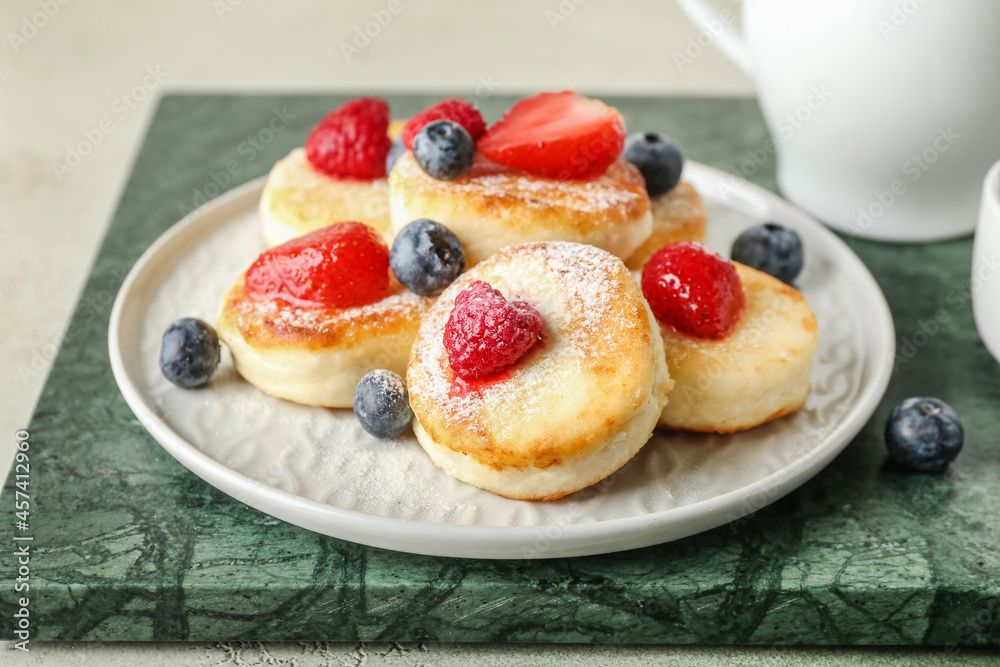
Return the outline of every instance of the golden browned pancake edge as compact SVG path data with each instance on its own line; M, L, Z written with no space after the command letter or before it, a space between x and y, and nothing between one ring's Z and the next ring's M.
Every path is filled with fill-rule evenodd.
M703 242L708 220L707 210L702 198L693 186L682 181L667 193L651 198L651 208L653 220L653 231L644 243L631 255L626 259L626 264L630 270L639 270L657 250L667 245L688 241Z
M438 180L426 175L409 152L399 158L389 177L390 196L394 232L416 218L428 218L449 226L465 247L469 267L505 246L534 241L570 241L595 245L621 257L629 255L646 240L652 230L650 203L641 174L632 165L619 158L601 177L588 181L564 181L534 176L498 165L477 154L473 167L465 174L451 181Z

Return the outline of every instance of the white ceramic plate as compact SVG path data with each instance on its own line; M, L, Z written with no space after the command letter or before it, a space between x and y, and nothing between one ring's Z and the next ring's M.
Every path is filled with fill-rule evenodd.
M836 237L808 215L765 190L717 170L688 161L684 175L708 201L710 222L707 243L725 253L740 230L764 220L778 221L799 231L806 249L805 269L798 283L820 320L820 341L812 377L813 392L800 412L745 433L727 436L659 432L627 466L598 486L550 503L507 500L452 479L432 464L409 430L399 440L381 441L365 434L350 411L299 406L264 395L235 374L228 351L208 388L186 392L164 380L157 366L161 334L173 320L190 315L214 323L223 292L263 249L256 207L265 179L253 181L203 206L169 230L140 258L123 285L110 318L109 347L114 374L127 403L154 438L183 465L222 491L277 518L327 535L384 548L431 555L501 559L564 557L620 551L673 540L740 519L795 489L827 465L864 426L886 389L894 356L894 332L889 309L877 284L859 259Z

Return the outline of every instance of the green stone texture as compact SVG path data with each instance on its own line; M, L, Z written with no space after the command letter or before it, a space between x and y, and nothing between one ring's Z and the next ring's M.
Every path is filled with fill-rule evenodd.
M107 325L111 303L127 271L150 244L196 204L196 191L218 194L212 181L232 160L240 171L223 190L265 174L276 160L303 142L312 126L346 96L170 95L161 100L31 422L30 531L14 531L14 477L9 477L0 497L0 574L0 638L14 639L14 533L33 535L29 597L33 640L258 640L672 643L676 644L995 645L1000 639L1000 448L1000 370L976 334L969 295L970 239L927 245L886 245L852 240L852 246L876 276L892 307L900 351L892 384L870 423L831 465L803 487L743 520L676 542L617 554L545 561L485 561L418 556L359 546L286 524L221 494L174 461L141 427L118 392L107 359ZM769 138L755 99L607 98L624 113L630 128L656 129L678 138L689 158L743 175L775 191L774 156L763 150ZM912 474L888 462L881 432L893 404L910 395L936 395L952 404L964 421L967 445L954 465L944 474ZM390 96L395 117L407 117L441 96ZM488 120L497 119L513 98L497 96L479 100ZM918 333L939 314L947 315L933 335Z

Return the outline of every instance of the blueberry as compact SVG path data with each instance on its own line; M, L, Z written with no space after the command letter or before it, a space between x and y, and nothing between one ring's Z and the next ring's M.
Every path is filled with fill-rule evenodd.
M392 371L381 369L377 369L366 374L359 383L353 396L353 410L365 431L379 438L391 438L400 434L410 422L413 414L409 404L407 389L401 377Z
M397 235L390 251L389 261L391 269L397 280L410 291L422 296L437 296L461 274L465 267L464 251L457 237L446 227L429 219L419 219L407 224Z
M395 163L407 150L403 142L402 137L398 137L392 144L386 158L386 174L390 173Z
M469 133L460 125L450 120L440 120L426 124L414 138L412 146L415 159L424 171L433 178L441 180L452 180L463 174L472 166L475 153L475 144Z
M215 330L205 322L194 318L183 318L174 322L168 327L163 336L159 362L162 373L172 383L187 389L203 386L208 382L220 362L220 343Z
M731 259L761 271L790 284L801 271L803 263L803 248L801 240L796 232L776 223L764 223L745 230L734 242L731 251Z
M665 193L674 188L680 180L684 159L679 147L675 141L661 134L660 133L636 133L627 138L623 154L624 159L636 166L645 179L647 192L652 197Z
M938 472L944 470L960 451L964 441L964 431L957 415L950 406L936 398L915 397L907 399L894 408L886 425L885 436L887 446L892 457L901 464L925 472Z

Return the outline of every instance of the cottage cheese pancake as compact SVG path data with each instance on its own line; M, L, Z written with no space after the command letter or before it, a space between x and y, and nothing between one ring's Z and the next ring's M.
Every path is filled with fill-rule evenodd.
M651 198L651 207L653 226L652 232L643 244L626 259L626 264L630 270L640 270L647 260L661 247L675 243L690 241L701 242L704 238L708 219L707 211L701 196L694 187L685 182L681 182L668 192Z
M795 411L803 405L811 389L810 377L813 358L818 342L818 328L816 318L804 297L795 289L771 276L741 264L733 262L746 294L746 305L732 333L722 340L700 339L679 332L667 325L660 325L667 363L676 385L659 419L659 426L683 430L729 432L745 430Z
M403 374L421 316L434 300L413 294L396 285L391 295L372 304L347 308L322 308L298 306L279 299L263 301L255 299L247 293L242 275L224 296L217 325L218 335L231 350L237 371L249 382L270 395L300 403L329 407L351 407L354 391L361 378L370 371L381 368Z
M648 238L653 229L649 199L641 176L632 165L620 159L614 162L603 175L591 180L560 180L532 175L493 163L478 153L470 170L454 180L437 180L426 174L414 159L411 152L399 158L389 177L392 225L395 233L414 219L427 218L445 225L457 235L465 249L467 264L471 267L505 246L532 241L570 241L598 246L619 257L628 257Z
M309 163L303 148L295 148L288 156L278 161L272 169L260 201L262 232L266 245L272 247L325 226L345 220L364 222L378 231L390 242L393 236L389 211L388 183L385 178L370 180L347 180L337 179L319 172Z
M408 365L407 382L415 418L414 430L420 443L437 465L458 479L506 497L518 499L555 499L597 482L627 462L648 441L672 385L657 326L639 288L620 260L595 247L565 242L527 243L505 248L460 277L439 298L423 319ZM523 300L536 309L544 322L542 341L518 362L494 376L462 383L451 368L443 334L458 294L475 281L485 281L511 299Z

